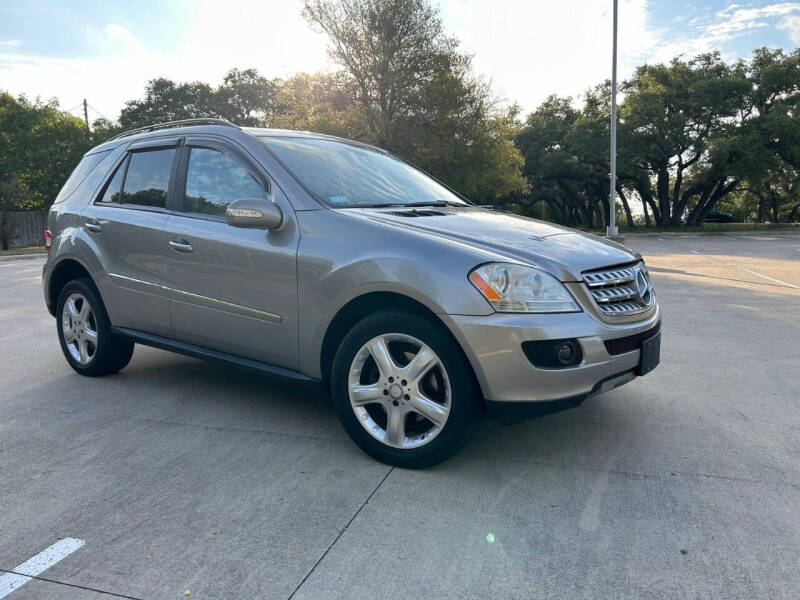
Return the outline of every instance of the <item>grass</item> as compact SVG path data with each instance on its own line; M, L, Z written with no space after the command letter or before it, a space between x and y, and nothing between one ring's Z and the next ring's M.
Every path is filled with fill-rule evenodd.
M0 250L0 256L9 256L18 255L46 253L46 251L43 246L33 246L29 247L14 248L7 250Z

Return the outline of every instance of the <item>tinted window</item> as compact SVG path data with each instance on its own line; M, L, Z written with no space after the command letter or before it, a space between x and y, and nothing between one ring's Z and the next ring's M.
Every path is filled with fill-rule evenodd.
M326 139L312 138L295 138L265 137L260 139L286 166L298 180L318 198L335 207L351 207L384 204L434 203L443 202L464 205L463 200L420 170L382 151Z
M230 155L212 149L193 147L190 151L186 182L186 211L214 215L224 215L227 205L234 200L245 198L266 198L267 194L264 189L247 171L243 166Z
M123 161L116 170L111 180L107 186L102 198L101 201L105 203L118 203L120 200L120 195L122 180L125 168L126 161Z
M108 154L111 150L107 150L89 155L83 157L67 180L57 196L54 203L61 202L71 195L72 193Z
M156 150L131 153L128 166L123 185L122 196L122 203L165 208L167 191L175 149Z

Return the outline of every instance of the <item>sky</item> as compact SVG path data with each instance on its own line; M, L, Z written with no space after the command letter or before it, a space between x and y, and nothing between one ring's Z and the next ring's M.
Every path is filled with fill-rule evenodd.
M255 68L267 78L288 76L300 71L336 70L326 53L327 39L302 20L300 0L173 0L106 1L94 0L3 0L0 4L0 90L46 100L56 96L62 108L82 116L81 102L88 99L91 120L100 116L115 120L126 100L141 98L147 80L163 75L178 81L201 80L217 85L231 67ZM474 69L491 81L495 95L507 102L516 102L528 113L552 93L579 97L583 91L611 75L611 0L437 0L446 31L460 40L464 50L474 55ZM749 57L753 48L767 46L792 50L800 45L800 2L760 1L735 3L724 0L619 0L619 71L623 78L641 63L666 61L679 54L687 58L702 52L719 50L727 61Z

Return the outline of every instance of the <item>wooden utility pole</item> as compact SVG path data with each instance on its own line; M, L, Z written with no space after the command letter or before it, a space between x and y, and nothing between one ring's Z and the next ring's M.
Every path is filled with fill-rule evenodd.
M83 99L83 106L84 118L87 129L87 131L89 131L88 110L88 104L86 99Z

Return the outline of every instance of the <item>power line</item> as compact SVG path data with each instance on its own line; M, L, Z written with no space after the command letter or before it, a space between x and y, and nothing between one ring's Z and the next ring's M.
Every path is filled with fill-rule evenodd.
M98 110L91 105L89 103L88 107L93 111L96 113L101 117L107 120L107 121L111 121L111 120Z

